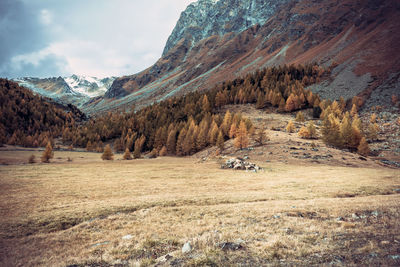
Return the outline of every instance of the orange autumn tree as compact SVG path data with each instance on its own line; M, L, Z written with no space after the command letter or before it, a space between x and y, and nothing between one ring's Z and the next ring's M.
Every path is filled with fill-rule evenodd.
M239 127L238 131L237 129L236 137L234 143L235 147L240 149L247 148L249 140L248 139L248 134L245 122L243 121L241 121Z

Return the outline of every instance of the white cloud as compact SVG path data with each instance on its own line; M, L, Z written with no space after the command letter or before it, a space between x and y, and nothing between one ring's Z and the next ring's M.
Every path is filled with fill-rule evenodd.
M27 66L40 68L45 60L58 60L51 66L59 66L55 68L47 68L48 76L59 76L59 72L71 74L78 74L102 77L107 76L119 76L133 74L143 70L152 65L160 57L168 37L176 23L180 14L188 4L196 0L149 0L145 1L135 0L88 0L84 1L76 0L22 0L26 7L33 13L37 14L39 28L32 29L32 35L37 31L45 31L48 38L45 45L41 44L36 48L18 52L12 55L12 61L15 66L14 70L20 68L22 73L14 72L26 76ZM0 63L0 71L5 68ZM6 75L11 75L4 71Z

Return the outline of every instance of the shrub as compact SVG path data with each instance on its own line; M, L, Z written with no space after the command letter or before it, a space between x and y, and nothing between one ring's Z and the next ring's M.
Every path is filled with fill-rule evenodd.
M35 156L32 154L29 158L28 162L31 164L36 163Z
M302 126L299 131L298 134L301 138L305 138L306 139L310 138L310 134L307 128L303 126Z
M295 129L294 125L292 120L290 120L287 125L286 127L286 131L290 133L293 133Z
M298 122L304 122L305 121L304 114L300 111L299 111L296 116L296 119L294 119Z

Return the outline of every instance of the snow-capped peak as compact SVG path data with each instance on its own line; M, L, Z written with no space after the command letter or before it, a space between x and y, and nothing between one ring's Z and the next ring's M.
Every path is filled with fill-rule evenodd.
M64 77L65 82L67 83L72 90L80 94L90 97L95 97L103 95L108 89L111 85L115 78L114 77L101 79L94 77L75 75L75 74L69 77Z

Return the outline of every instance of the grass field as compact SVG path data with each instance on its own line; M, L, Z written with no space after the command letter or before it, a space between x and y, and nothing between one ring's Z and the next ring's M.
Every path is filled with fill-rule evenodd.
M158 264L168 266L239 266L332 264L337 265L400 265L400 173L397 169L337 167L316 164L304 165L258 162L265 169L258 173L220 169L218 160L200 161L194 158L161 158L145 160L102 162L99 154L79 152L55 152L55 162L47 164L0 165L0 266L106 266L119 264L129 266ZM32 151L1 152L1 158L28 158ZM193 250L183 255L181 248L185 242L190 242Z

